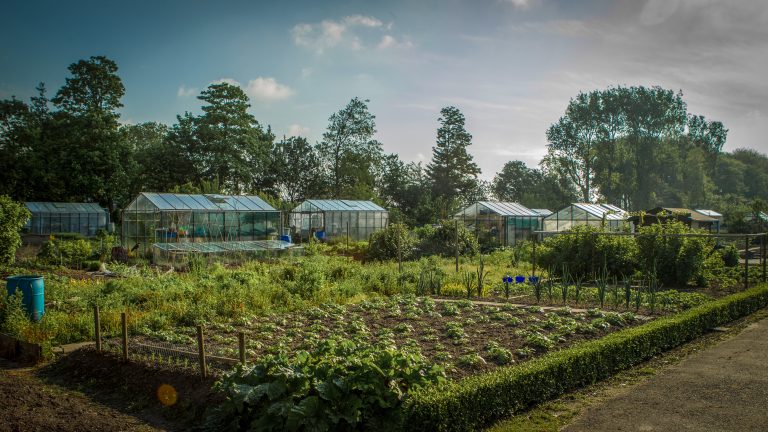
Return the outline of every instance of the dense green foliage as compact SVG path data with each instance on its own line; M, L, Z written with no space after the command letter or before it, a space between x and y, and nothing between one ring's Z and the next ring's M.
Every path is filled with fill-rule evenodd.
M690 229L680 222L661 223L639 228L641 235L636 238L638 250L639 267L646 272L653 271L662 283L668 286L684 286L691 282L706 286L704 275L706 257L713 253L715 245L714 239L702 237L681 237L672 235L690 233ZM719 266L723 265L721 255L717 253L716 257L720 259ZM662 234L671 234L670 237Z
M599 235L603 231L596 227L586 226L576 226L565 234L547 238L539 249L539 258L541 266L555 274L566 272L573 278L581 280L593 279L600 270L606 269L609 276L619 278L633 275L637 268L638 252L634 238L623 236Z
M255 365L236 369L216 384L215 389L224 393L226 400L209 415L207 426L209 430L308 431L390 430L397 424L399 407L407 392L445 380L442 367L428 364L419 353L385 345L381 346L347 340L323 340L312 351L301 351L290 357L283 355L271 355L260 358Z
M404 405L403 430L463 431L477 430L493 421L513 414L534 404L542 402L568 391L597 381L693 339L711 329L751 313L768 305L768 287L761 286L695 308L667 318L662 318L641 326L617 332L597 340L586 342L569 349L552 353L518 366L502 368L492 372L414 392Z
M50 100L42 83L28 104L15 98L0 101L0 192L18 200L61 201L94 201L114 210L127 204L139 191L204 190L196 185L217 184L215 193L265 193L279 200L278 208L291 208L291 203L309 197L334 197L375 200L392 210L392 221L418 226L450 217L459 207L473 201L491 198L518 201L529 207L556 209L579 196L582 201L601 199L632 211L659 205L719 209L725 216L725 224L734 232L753 232L766 229L756 204L768 198L768 156L744 148L726 154L722 151L728 131L721 123L688 113L681 93L656 87L620 87L581 93L570 101L563 116L548 129L549 151L537 169L518 161L507 162L491 183L479 179L480 171L469 152L472 140L463 113L455 107L442 108L432 158L426 165L405 162L396 154L385 155L376 136L375 115L368 110L368 101L356 97L332 116L320 142L310 143L299 135L276 142L273 132L248 112L250 101L237 82L215 82L200 92L202 114L182 113L171 126L153 122L121 125L118 113L125 91L115 62L100 55L71 64L66 82Z
M30 217L30 213L24 205L16 202L4 195L0 195L0 264L8 264L14 261L16 251L21 244L21 239L19 233L21 229Z
M421 254L426 255L454 256L457 246L457 226L458 228L458 246L459 254L463 256L471 256L477 254L479 250L479 246L475 235L462 223L453 223L446 221L437 226L426 226L416 229L415 232L419 239L419 250Z
M414 256L417 241L414 235L409 231L405 225L393 223L389 225L386 229L374 233L371 237L368 251L368 255L371 259L380 260L406 260Z

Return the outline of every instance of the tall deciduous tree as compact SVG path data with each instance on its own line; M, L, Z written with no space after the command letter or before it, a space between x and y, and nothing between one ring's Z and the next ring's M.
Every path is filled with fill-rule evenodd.
M441 202L444 208L441 216L446 217L452 210L447 207L454 207L463 200L470 197L477 191L477 177L481 171L467 150L472 143L472 136L465 128L465 118L458 108L452 106L443 108L439 120L440 125L437 131L437 139L436 144L433 148L433 158L426 168L427 175L430 181L433 197L437 201Z
M53 114L52 124L45 145L55 159L51 162L65 189L65 195L59 199L79 201L97 201L112 208L129 198L129 172L125 169L131 160L131 151L120 138L118 131L118 108L122 107L121 99L126 91L117 73L118 68L115 62L101 55L85 60L81 60L69 66L71 75L52 101L59 110Z
M380 142L373 138L376 131L375 116L371 114L367 106L368 100L362 100L356 97L351 100L347 106L329 118L329 124L318 147L320 158L328 175L329 191L328 196L335 198L371 198L375 185L375 174L382 157L382 147Z
M275 188L281 199L287 202L293 203L312 198L317 198L323 195L325 188L324 178L320 169L321 165L317 150L303 137L285 137L276 144L272 157L271 170L275 178Z
M502 169L494 178L492 184L492 192L496 198L502 201L517 202L529 208L547 208L553 210L561 208L576 199L576 193L567 181L563 184L559 183L557 177L535 168L530 168L521 161L512 161L506 163Z

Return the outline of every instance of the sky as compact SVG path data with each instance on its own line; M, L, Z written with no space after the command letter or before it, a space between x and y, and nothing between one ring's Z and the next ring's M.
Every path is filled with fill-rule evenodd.
M67 1L4 0L0 23L0 98L28 99L39 82L45 82L51 96L64 82L69 64L96 54L116 60L126 91L120 116L123 123L155 121L171 124L185 111L200 113L199 92L213 82L225 81L239 84L251 98L251 113L278 136L302 135L313 142L319 140L331 114L343 108L353 96L368 100L385 153L396 152L406 161L430 161L441 107L456 106L464 113L473 141L470 152L488 180L508 161L521 160L534 168L546 152L546 129L563 114L569 100L580 92L620 85L658 86L682 91L690 112L720 121L730 130L725 150L747 147L768 153L768 0L552 0L226 1L174 0L152 1Z

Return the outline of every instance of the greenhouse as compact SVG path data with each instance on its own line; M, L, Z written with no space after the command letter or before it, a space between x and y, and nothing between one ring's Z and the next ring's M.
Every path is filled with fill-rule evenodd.
M542 215L536 211L517 203L511 202L480 201L469 206L455 215L455 219L462 221L469 229L475 231L480 242L487 244L502 246L513 245L517 242L530 238L534 231L538 230L541 225Z
M311 199L304 202L292 210L290 218L291 233L298 242L306 241L312 236L319 239L332 239L336 237L348 237L353 240L368 240L371 234L387 227L388 221L388 211L371 201L345 200L325 200Z
M59 233L77 233L87 237L94 237L100 229L108 229L109 223L109 212L95 203L68 203L46 202L26 202L25 205L31 213L31 217L24 227L24 234L34 236L46 236Z
M574 226L587 225L597 227L603 227L609 231L620 231L628 224L627 219L628 215L627 212L615 206L608 204L573 203L568 206L544 218L543 230L549 232L566 231Z
M266 240L276 238L280 228L280 212L275 209L257 196L235 196L212 194L202 195L159 193L140 193L122 212L122 243L127 249L144 254L150 253L152 244L157 243L175 244Z

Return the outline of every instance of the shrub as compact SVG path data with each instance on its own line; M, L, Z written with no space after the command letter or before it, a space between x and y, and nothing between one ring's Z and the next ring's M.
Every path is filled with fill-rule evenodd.
M684 234L694 232L681 222L673 221L640 227L640 234L637 239L639 261L641 268L647 271L655 270L656 276L664 286L684 286L691 282L704 282L704 264L707 257L714 248L714 241L708 238L698 237L667 236L663 234Z
M635 272L638 252L634 239L628 236L598 235L602 232L599 228L588 226L576 226L570 230L558 235L546 239L541 246L539 256L540 265L544 268L550 268L559 271L564 268L574 280L591 278L601 269L607 270L608 276L615 277L630 275Z
M37 257L51 264L59 264L75 268L81 268L84 261L85 261L93 254L93 248L90 242L84 239L68 240L63 240L52 235L48 241L44 243Z
M208 430L291 430L296 431L363 430L389 430L398 423L399 407L407 391L444 381L444 370L439 366L431 365L419 354L384 346L371 347L367 344L357 344L348 340L329 340L321 342L312 352L301 351L293 359L282 356L265 356L249 369L240 367L226 376L215 385L216 390L224 393L225 401L208 415L206 426Z
M0 264L11 264L15 259L15 255L16 251L21 245L20 231L29 219L31 214L23 204L14 201L4 195L0 195Z
M428 225L414 230L419 239L419 252L423 255L431 255L454 256L456 247L456 226L458 226L458 242L459 254L467 256L473 256L477 254L479 250L479 246L475 235L462 223L457 224L452 221L444 221L441 225L435 226Z
M602 338L586 342L569 349L554 352L515 367L503 367L489 373L473 376L459 381L414 391L403 407L403 430L465 431L478 430L491 422L576 388L590 384L691 340L713 328L754 312L768 305L768 286L762 286L711 302L674 316L660 319L640 326L619 331Z
M416 239L404 224L391 224L385 229L372 234L367 253L370 259L383 261L386 260L397 260L399 258L406 260L412 257L416 244Z
M733 267L738 266L739 262L739 254L738 250L735 245L731 244L726 247L720 252L725 266L728 267Z

